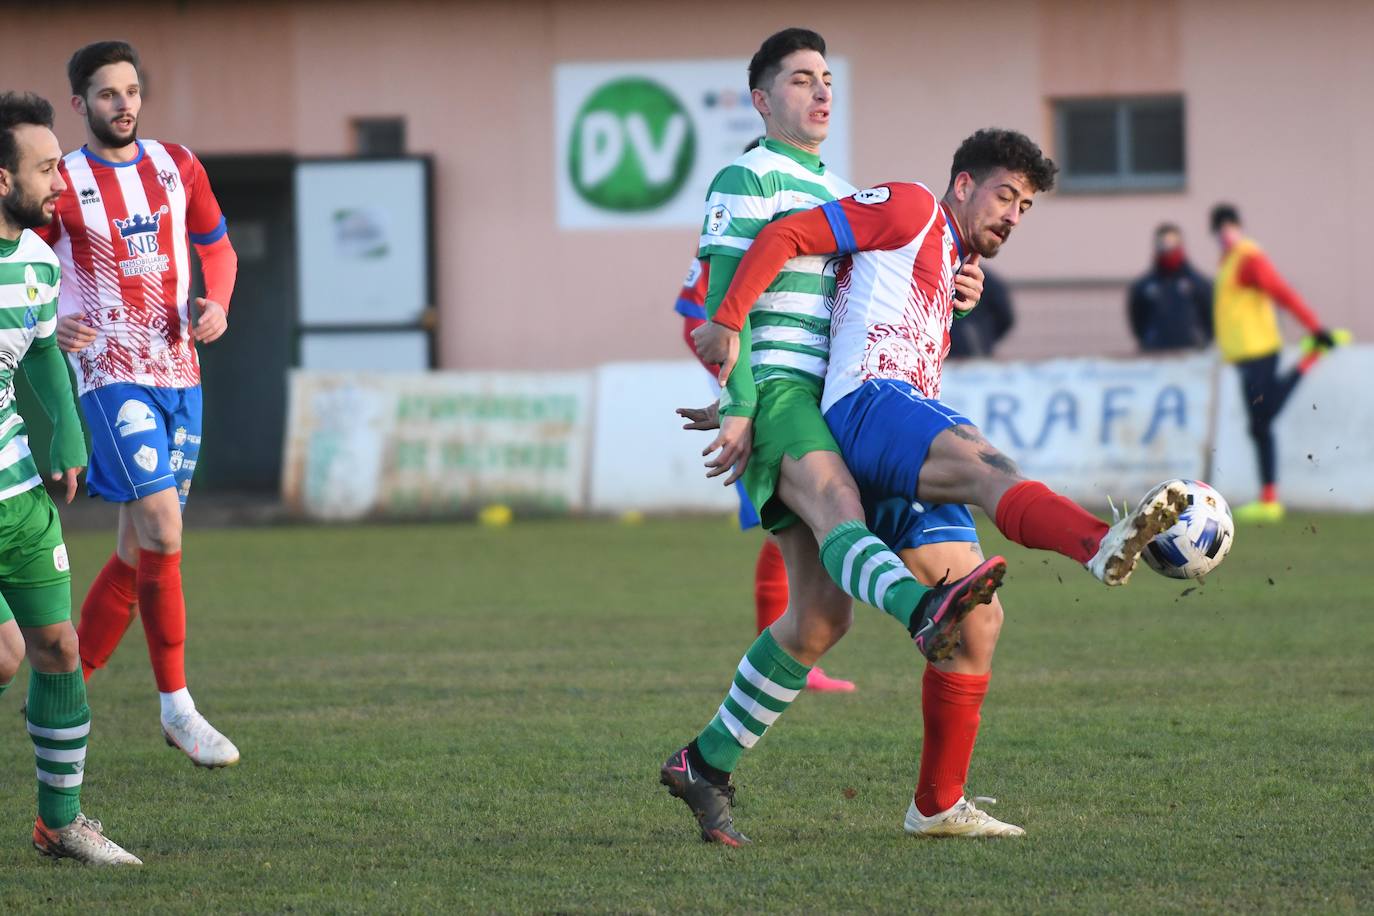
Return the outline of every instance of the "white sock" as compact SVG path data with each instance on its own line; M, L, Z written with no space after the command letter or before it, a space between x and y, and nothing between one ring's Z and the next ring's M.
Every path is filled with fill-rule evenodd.
M179 715L195 711L195 705L187 687L171 692L159 692L161 711L161 717L164 721L169 720Z

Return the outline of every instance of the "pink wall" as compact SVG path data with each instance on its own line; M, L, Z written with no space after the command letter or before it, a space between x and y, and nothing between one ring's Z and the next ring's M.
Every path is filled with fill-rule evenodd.
M152 76L143 133L184 142L203 154L281 151L310 155L350 153L350 118L403 114L412 151L434 154L442 364L448 368L574 368L614 360L681 356L670 304L696 238L691 229L562 233L555 228L551 72L557 61L749 56L764 35L787 24L818 28L852 68L854 184L913 178L942 184L954 145L973 129L990 124L1023 129L1050 147L1050 97L1182 90L1187 99L1189 188L1179 193L1050 196L1041 200L995 265L1016 287L1019 325L1003 352L1007 356L1130 352L1120 286L1146 265L1151 228L1165 218L1183 224L1195 263L1209 270L1217 255L1203 225L1211 203L1234 199L1279 266L1326 319L1374 336L1356 279L1364 252L1356 236L1374 202L1374 183L1365 164L1374 136L1366 100L1374 95L1374 58L1363 45L1374 32L1374 6L1357 0L1313 0L1299 9L1280 2L1097 2L1070 0L991 4L980 18L949 4L857 0L834 12L798 15L794 6L770 1L730 7L728 31L719 15L691 15L677 2L598 3L557 0L539 3L144 3L113 32L101 24L109 5L62 4L56 12L10 11L0 84L65 100L64 60L82 42L119 35L139 45ZM65 145L80 143L79 124L62 104L58 132Z

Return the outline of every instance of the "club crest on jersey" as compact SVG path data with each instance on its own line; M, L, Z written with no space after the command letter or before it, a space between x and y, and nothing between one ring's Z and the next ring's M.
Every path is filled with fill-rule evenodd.
M157 179L167 192L171 193L176 191L178 183L178 179L176 173L170 170L164 169L157 172Z
M161 217L168 211L164 205L157 213L149 215L135 214L126 219L115 218L113 222L120 236L127 245L130 257L137 257L155 255L159 252L158 237Z
M854 200L858 203L871 205L885 203L890 197L890 188L886 187L874 187L857 192L854 196Z
M124 276L129 277L164 272L169 268L170 256L160 252L158 234L162 217L170 211L164 204L158 211L150 215L136 213L124 219L115 218L111 221L128 250L128 259L120 261L119 265Z
M37 304L40 292L36 272L32 265L25 265L24 280L25 294L29 307L25 314L25 328L34 326L29 321L29 312L37 313L34 307Z

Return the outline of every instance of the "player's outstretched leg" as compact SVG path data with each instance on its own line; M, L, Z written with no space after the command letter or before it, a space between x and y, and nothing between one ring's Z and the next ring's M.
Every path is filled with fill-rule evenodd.
M947 584L943 579L923 596L908 626L916 647L929 661L936 662L949 658L958 644L960 625L969 612L979 605L988 603L1001 583L1006 571L1006 560L998 555L982 561L970 574Z
M998 529L1012 541L1031 548L1053 550L1078 561L1094 576L1109 586L1123 585L1127 582L1143 549L1155 535L1173 525L1186 505L1186 488L1178 481L1167 482L1152 489L1132 511L1109 526L1074 502L1054 492L1038 481L1022 480L1007 488L996 504L994 518Z
M1096 578L1108 585L1122 585L1128 580L1142 551L1154 536L1174 525L1179 515L1187 506L1187 488L1181 481L1173 480L1156 486L1140 501L1135 510L1117 519L1103 537L1098 550L1085 565Z
M69 858L90 865L142 865L140 860L103 835L102 825L80 813L80 787L83 780L87 740L90 728L90 712L87 704L85 686L80 669L65 673L55 674L31 671L26 722L35 748L38 784L38 813L33 832L33 845L40 854L54 858Z

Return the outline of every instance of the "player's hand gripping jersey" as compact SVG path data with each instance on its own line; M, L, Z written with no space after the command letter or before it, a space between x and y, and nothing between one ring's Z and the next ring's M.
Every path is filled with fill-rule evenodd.
M949 329L954 313L954 280L967 250L952 219L926 185L894 183L876 186L773 225L763 231L741 263L734 282L714 319L728 327L738 327L754 295L770 282L788 259L813 253L834 252L853 255L838 268L836 297L831 320L830 358L822 402L822 412L869 379L886 378L907 381L929 398L939 398L942 363L949 350Z
M106 162L81 148L65 156L59 168L68 186L59 200L56 218L39 232L68 268L58 307L59 316L75 315L98 331L95 343L73 355L80 394L117 381L169 389L199 385L199 365L190 337L191 323L188 300L191 272L189 242L199 249L209 298L228 308L236 261L227 241L225 221L200 161L183 146L144 139L134 160L126 163Z

